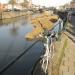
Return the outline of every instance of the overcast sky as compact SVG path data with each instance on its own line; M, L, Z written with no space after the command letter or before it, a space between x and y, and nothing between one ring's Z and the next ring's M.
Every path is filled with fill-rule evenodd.
M33 3L39 5L37 4L41 5L45 6L43 5L48 6L56 6L54 7L58 6L63 5L66 3L70 2L72 0L32 0Z
M56 6L64 5L66 3L70 2L72 0L32 0L33 4L45 6L50 7L48 6L53 6L58 7ZM1 3L6 3L10 0L0 0ZM17 0L22 2L24 0Z

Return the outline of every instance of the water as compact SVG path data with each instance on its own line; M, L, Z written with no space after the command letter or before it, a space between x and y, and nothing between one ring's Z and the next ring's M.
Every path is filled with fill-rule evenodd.
M17 57L29 47L34 41L30 42L32 41L28 41L25 39L25 35L32 30L33 27L32 26L30 22L29 17L25 16L24 17L20 17L12 19L8 19L1 21L0 22L0 71L7 65L13 61L11 60L13 60ZM18 60L12 65L10 65L10 66L7 70L6 69L2 75L29 75L30 73L30 71L34 64L38 58L38 56L39 58L42 52L43 48L43 47L41 43L42 42L39 42L36 44L26 53Z
M31 24L29 19L31 18L27 16L22 16L24 17L20 17L12 19L8 19L1 21L0 19L0 73L2 69L3 69L8 65L22 53L33 43L36 41L28 41L25 39L25 35L29 32L31 32L33 28ZM41 42L39 42L37 43L22 56L17 60L16 61L14 64L10 65L10 67L6 68L6 71L5 69L2 75L30 75L31 70L34 64L38 59L41 55L43 50L43 46ZM58 33L59 29L59 25L58 25L54 28L53 32L54 31ZM62 27L63 29L63 24Z

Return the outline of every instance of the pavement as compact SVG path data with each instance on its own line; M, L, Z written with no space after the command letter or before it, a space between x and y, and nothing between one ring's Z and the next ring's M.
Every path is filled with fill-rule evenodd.
M69 23L67 28L64 34L67 36L68 41L68 45L64 53L64 56L61 63L59 71L59 75L75 75L75 20L74 22L75 18L73 15L72 18L71 23Z
M61 41L57 41L55 44L56 53L55 51L54 55L54 58L52 60L52 64L49 64L48 71L48 75L75 75L75 23L74 19L75 21L75 16L72 16L71 23L68 23L66 27L66 29L62 34L60 38L61 38ZM65 44L65 42L67 39L67 44Z
M48 71L48 75L58 75L59 73L59 69L62 59L64 55L64 52L67 46L67 40L66 36L62 33L61 37L60 35L61 40L56 41L55 44L55 50L54 55L50 64L49 63ZM63 39L63 37L64 37L64 38Z

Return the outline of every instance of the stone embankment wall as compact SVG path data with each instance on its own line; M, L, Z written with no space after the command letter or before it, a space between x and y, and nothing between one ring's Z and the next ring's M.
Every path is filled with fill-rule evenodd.
M9 12L0 12L0 19L7 19L17 17L22 16L28 14L26 12L20 11L11 11Z

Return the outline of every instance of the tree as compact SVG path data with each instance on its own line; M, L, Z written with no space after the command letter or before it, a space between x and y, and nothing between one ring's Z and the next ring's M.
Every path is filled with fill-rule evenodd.
M26 0L23 1L25 2L21 3L22 7L28 7L28 3L30 3Z
M16 0L10 0L9 3L10 4L12 4L12 10L14 10L14 4L16 4Z

